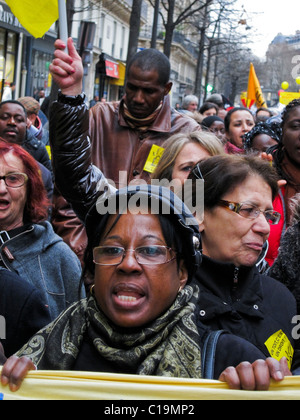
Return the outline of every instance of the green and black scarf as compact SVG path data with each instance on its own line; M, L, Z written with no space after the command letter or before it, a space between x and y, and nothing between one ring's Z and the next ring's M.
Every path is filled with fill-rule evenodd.
M134 332L120 331L109 321L98 306L93 296L73 305L68 309L56 320L38 333L16 355L29 357L39 369L48 370L71 370L79 354L84 335L87 334L101 357L135 374L159 376L195 378L201 378L201 356L200 339L195 319L195 309L199 294L199 287L195 284L189 284L178 295L172 307L163 315L150 324Z

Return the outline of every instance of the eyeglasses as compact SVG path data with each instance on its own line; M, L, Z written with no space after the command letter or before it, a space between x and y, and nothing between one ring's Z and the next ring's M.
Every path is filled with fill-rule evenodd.
M165 264L175 259L177 257L173 255L175 251L168 247L164 246L151 245L153 246L145 246L139 247L135 249L130 249L126 250L122 247L106 246L99 246L93 250L94 263L97 265L108 266L112 266L121 264L125 257L126 253L130 252L134 252L137 262L141 265L156 265Z
M4 180L5 183L7 187L12 188L19 188L23 186L28 180L28 176L26 174L22 173L12 173L5 176L0 176L0 180Z
M263 213L268 223L272 225L277 225L281 219L281 215L278 212L271 210L264 211L253 205L245 203L241 203L229 202L224 200L220 200L219 205L231 211L236 213L245 218L250 219L255 219L259 217L261 213Z

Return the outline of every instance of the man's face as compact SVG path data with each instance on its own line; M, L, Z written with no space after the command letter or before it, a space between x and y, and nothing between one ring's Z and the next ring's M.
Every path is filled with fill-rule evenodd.
M164 97L170 92L173 83L167 83L166 85L162 85L159 81L159 76L156 70L144 71L138 67L133 65L130 69L127 80L125 102L131 114L136 118L143 119L151 115L157 108Z
M0 109L0 137L9 142L12 143L22 144L24 142L26 135L27 121L26 116L24 110L21 105L16 104L12 103L8 103L3 105Z

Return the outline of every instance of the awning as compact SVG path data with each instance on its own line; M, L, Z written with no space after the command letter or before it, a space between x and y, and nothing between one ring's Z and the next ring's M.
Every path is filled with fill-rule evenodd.
M117 79L112 80L110 83L112 85L120 86L124 86L125 82L126 66L123 62L119 61L119 78Z

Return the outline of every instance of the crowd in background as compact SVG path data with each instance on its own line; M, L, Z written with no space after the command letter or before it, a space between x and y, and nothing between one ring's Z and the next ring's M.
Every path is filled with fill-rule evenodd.
M172 376L205 377L205 364L213 362L204 358L203 346L218 334L213 378L227 381L231 387L245 387L244 378L250 374L252 388L257 386L256 368L252 367L258 359L266 359L263 371L278 381L286 374L297 374L299 366L298 340L293 335L292 318L299 314L300 302L299 240L300 166L300 100L292 101L282 113L276 115L266 108L252 110L231 104L222 94L213 94L200 106L198 98L190 94L173 109L170 104L170 62L164 55L154 50L145 50L137 54L128 66L126 94L119 103L110 103L95 97L88 108L82 88L83 71L80 58L69 39L69 54L65 53L61 41L57 41L55 58L50 68L54 79L60 88L59 99L50 108L48 98L39 101L43 95L4 101L0 105L0 285L1 291L0 312L7 320L7 337L2 340L4 360L8 357L2 380L5 385L18 363L26 368L90 370ZM143 194L148 200L156 194L159 202L166 202L164 187L157 191L152 185L153 179L177 181L180 192L188 180L204 180L204 217L196 220L194 229L185 220L193 216L186 207L184 216L164 216L123 215L119 207L113 215L103 217L94 210L97 200L124 194L128 201L133 193ZM283 335L289 350L271 361L273 343ZM150 171L145 169L150 158L153 145L163 150ZM137 185L145 180L149 187L127 187L132 182ZM240 366L240 362L250 362L232 372L228 366ZM10 383L14 391L19 387L19 383ZM240 353L232 355L238 343ZM107 180L114 180L114 189ZM248 375L239 374L244 368Z

